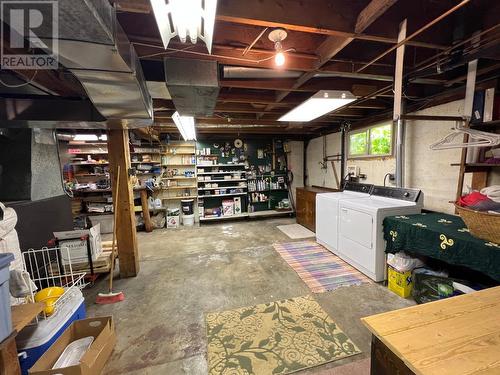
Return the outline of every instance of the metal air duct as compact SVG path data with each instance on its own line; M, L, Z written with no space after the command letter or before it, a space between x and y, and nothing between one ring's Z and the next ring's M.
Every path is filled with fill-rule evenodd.
M214 110L219 92L219 83L217 62L213 61L175 58L165 58L165 75L167 87L176 108L180 115L185 116L211 116Z
M59 0L57 4L59 13L58 51L51 51L59 56L59 63L63 65L81 82L90 100L111 127L119 125L127 127L146 126L152 124L153 114L152 100L148 91L139 60L133 47L117 21L115 10L107 0ZM47 41L53 38L51 31L40 28L37 32L37 36L43 41ZM87 129L92 124L86 124Z

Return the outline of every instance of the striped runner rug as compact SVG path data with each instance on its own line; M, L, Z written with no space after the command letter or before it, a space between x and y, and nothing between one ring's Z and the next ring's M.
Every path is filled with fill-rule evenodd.
M358 285L364 283L371 283L370 279L317 243L310 241L297 241L299 242L279 243L273 245L275 249L282 257L294 270L310 289L314 293L319 293L334 290L343 286Z

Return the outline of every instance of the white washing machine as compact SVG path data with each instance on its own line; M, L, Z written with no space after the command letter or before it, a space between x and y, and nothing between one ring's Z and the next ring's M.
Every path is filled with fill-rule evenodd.
M339 202L344 199L352 199L369 198L373 185L354 183L347 182L344 186L343 192L321 193L316 195L316 241L332 252L338 255L338 231L339 209Z
M374 186L371 195L368 199L349 199L341 200L339 204L340 213L339 226L339 256L347 262L372 279L378 282L386 279L386 266L385 243L383 235L383 221L386 216L407 215L420 213L423 205L423 194L420 190Z

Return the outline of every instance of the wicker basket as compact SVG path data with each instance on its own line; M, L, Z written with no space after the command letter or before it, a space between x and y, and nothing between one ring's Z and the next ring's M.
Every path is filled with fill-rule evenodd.
M462 207L457 204L455 204L456 209L459 214L467 226L471 234L486 241L500 244L500 214L490 214L486 212L476 211Z

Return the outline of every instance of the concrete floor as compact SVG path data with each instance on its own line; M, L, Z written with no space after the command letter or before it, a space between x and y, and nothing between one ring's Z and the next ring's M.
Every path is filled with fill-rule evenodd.
M122 290L127 298L124 302L111 305L93 305L96 293L106 290L105 279L86 292L88 316L114 315L118 341L104 374L156 374L167 375L187 374L194 375L207 373L204 313L225 310L310 294L309 290L299 277L273 249L272 243L293 241L275 227L296 222L289 218L261 220L226 222L172 230L157 230L152 233L138 233L141 272L138 277L124 280L115 280L116 290ZM363 353L316 368L302 371L300 375L323 373L327 369L367 357L370 352L370 334L358 319L364 316L405 307L413 303L397 296L378 284L365 285L341 288L336 291L313 295L316 299L352 340L359 346Z

